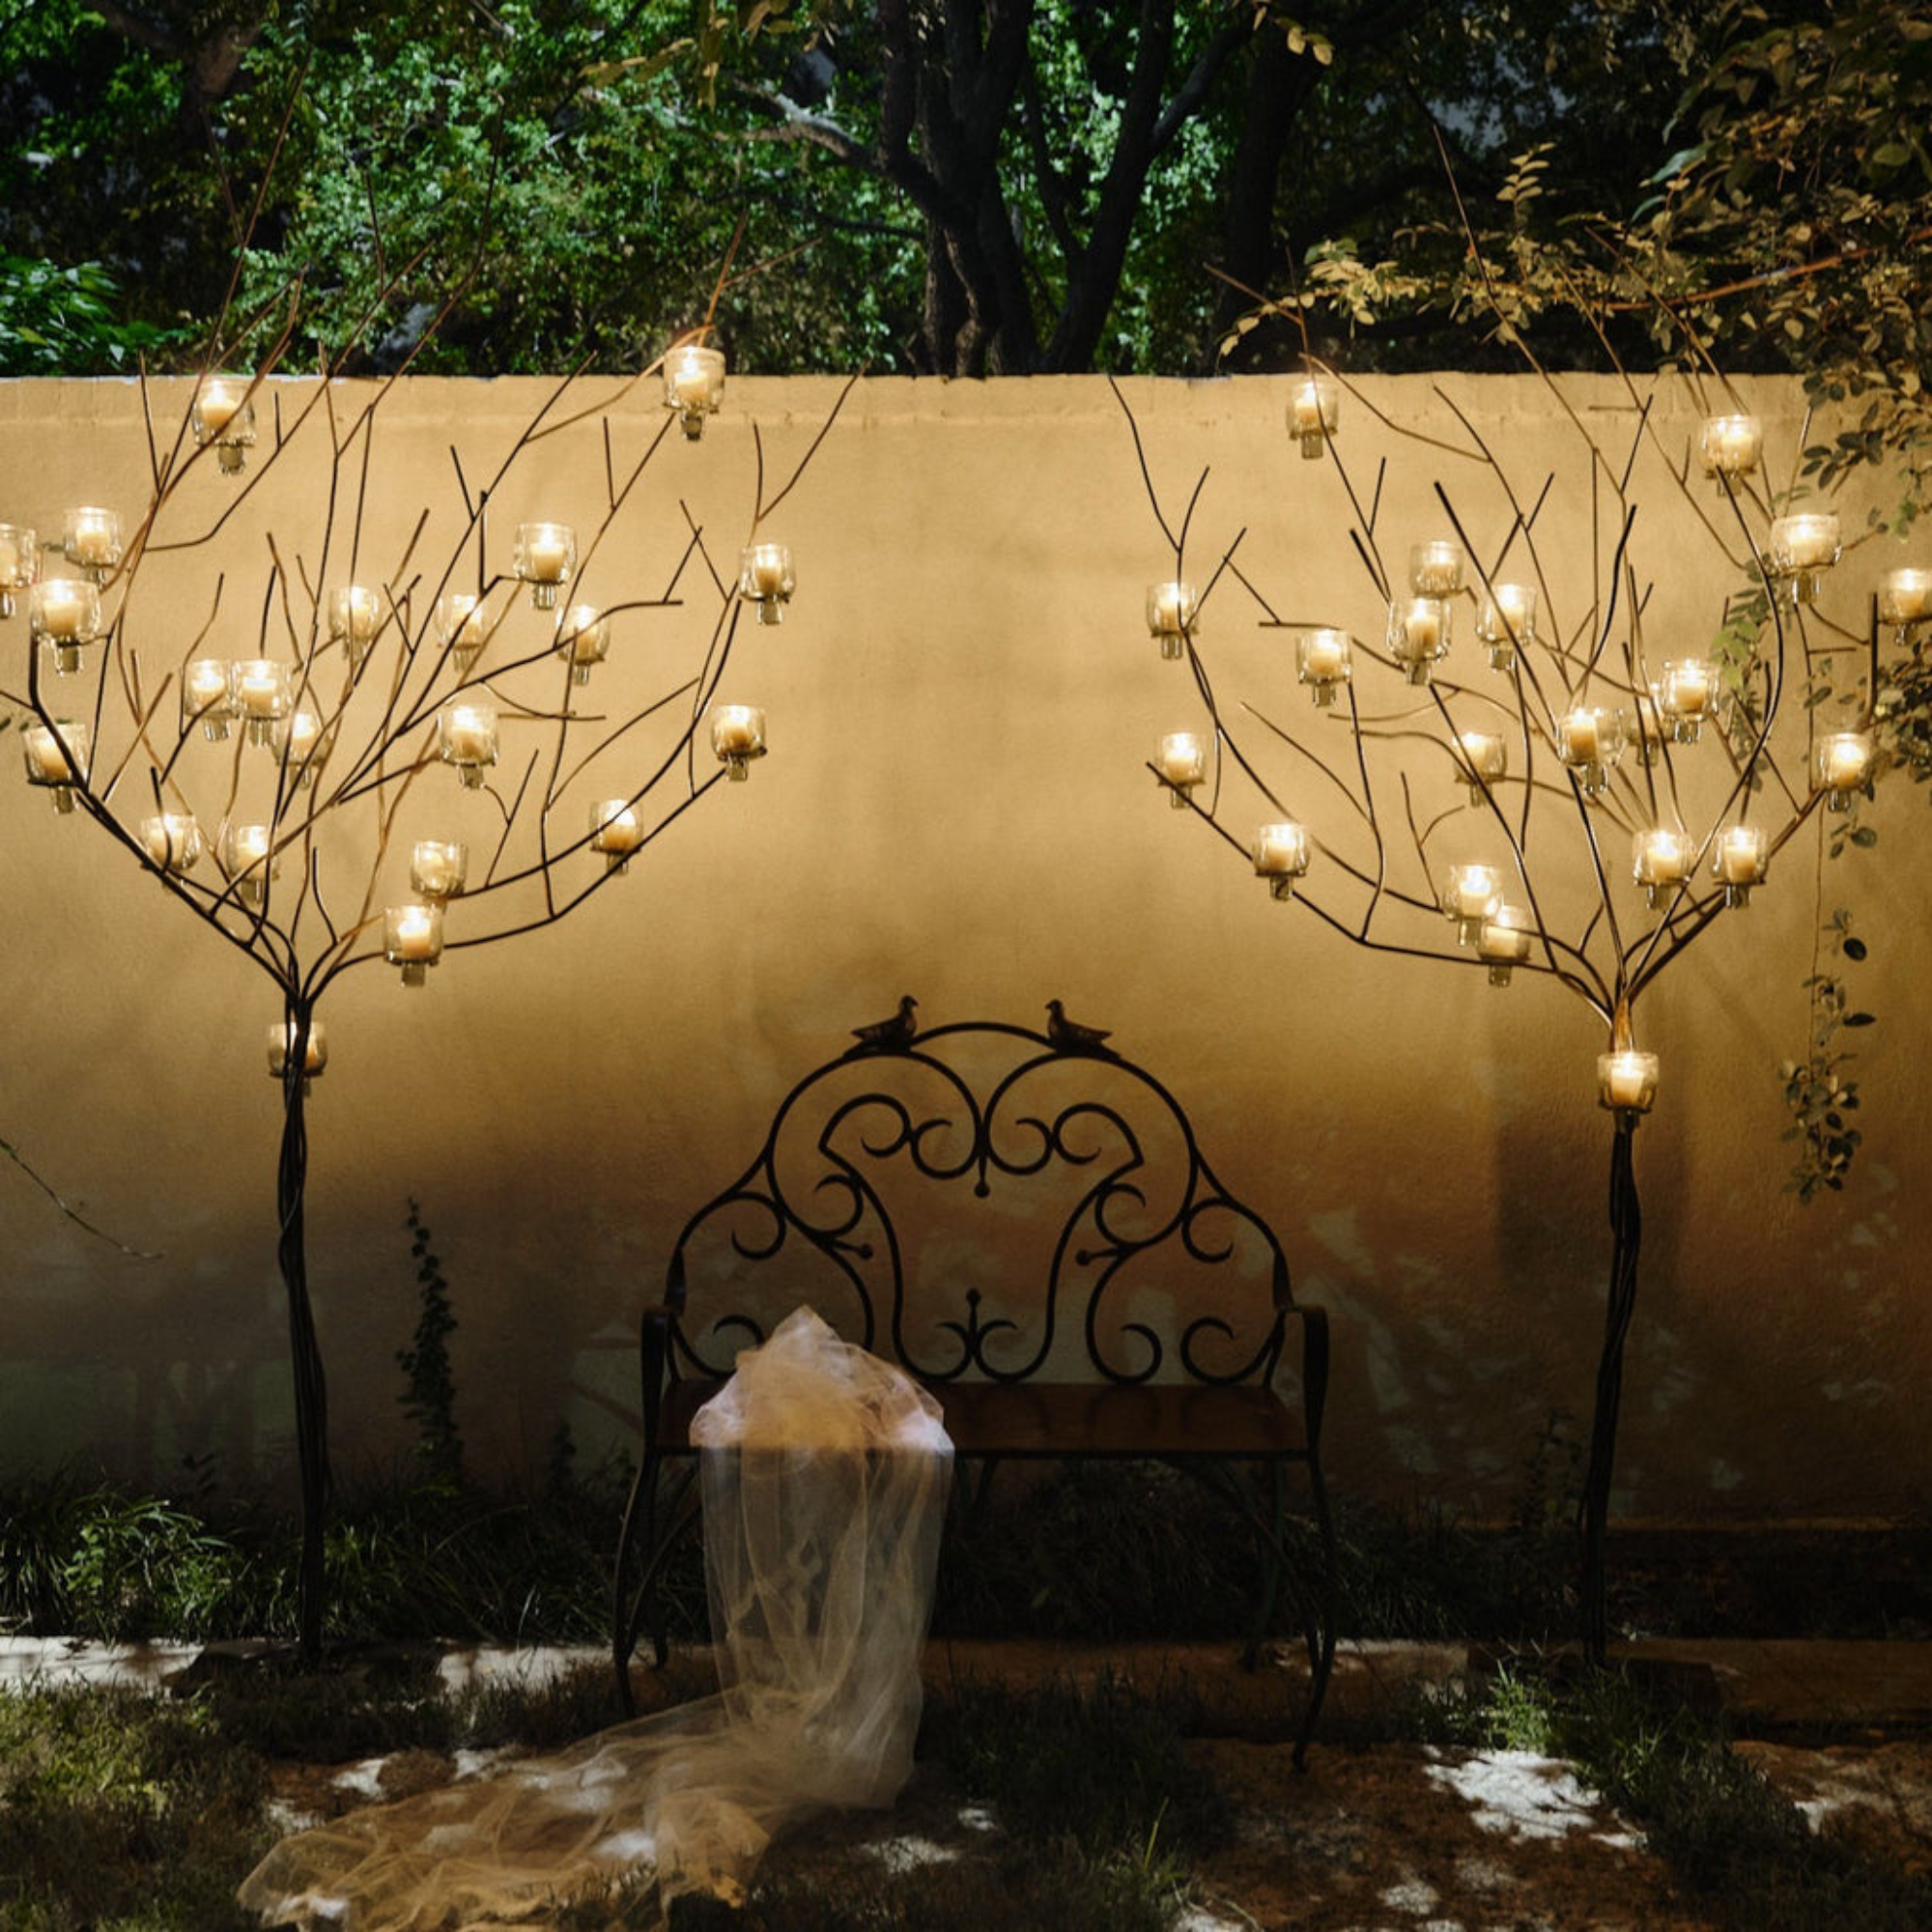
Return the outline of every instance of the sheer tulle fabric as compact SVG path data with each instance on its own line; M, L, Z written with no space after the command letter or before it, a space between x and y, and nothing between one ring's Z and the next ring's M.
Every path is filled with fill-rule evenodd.
M723 1689L717 1695L599 1734L561 1754L389 1805L368 1807L281 1842L242 1886L241 1900L269 1922L357 1932L462 1932L546 1923L557 1897L655 1866L663 1901L697 1888L736 1896L778 1830L817 1807L889 1805L909 1776L921 1698L920 1667L952 1455L935 1403L897 1370L842 1342L808 1309L787 1317L697 1416L709 1605Z

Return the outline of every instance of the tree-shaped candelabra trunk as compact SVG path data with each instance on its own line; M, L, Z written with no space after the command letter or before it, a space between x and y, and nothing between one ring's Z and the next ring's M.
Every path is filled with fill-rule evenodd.
M308 1044L314 1017L310 1007L293 1007L288 1026L289 1049L282 1075L283 1120L277 1172L278 1264L287 1300L300 1513L300 1540L298 1576L298 1637L302 1660L312 1665L321 1656L326 1594L327 1520L330 1496L325 1367L315 1328L307 1277L305 1199L308 1160L306 1115Z
M1606 1654L1608 1635L1605 1550L1626 1346L1636 1300L1641 1229L1640 1204L1634 1170L1634 1145L1637 1115L1628 1111L1617 1114L1610 1149L1608 1212L1612 1242L1604 1342L1597 1378L1593 1423L1580 1507L1581 1567L1585 1652L1591 1662L1603 1663Z

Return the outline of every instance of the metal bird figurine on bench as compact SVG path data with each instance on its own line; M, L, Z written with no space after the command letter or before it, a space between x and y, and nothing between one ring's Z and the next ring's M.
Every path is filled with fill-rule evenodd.
M914 1012L918 1003L912 996L903 996L895 1014L888 1019L852 1029L856 1044L847 1050L847 1056L902 1051L911 1044L918 1032Z
M1055 999L1047 1003L1048 1021L1046 1032L1048 1041L1057 1052L1113 1059L1119 1058L1118 1053L1103 1043L1110 1037L1107 1031L1079 1023L1067 1018L1062 1001Z

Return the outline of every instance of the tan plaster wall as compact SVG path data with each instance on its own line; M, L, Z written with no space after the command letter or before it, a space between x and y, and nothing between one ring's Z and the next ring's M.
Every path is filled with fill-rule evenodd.
M1038 1019L1049 996L1100 1025L1178 1091L1226 1181L1275 1219L1304 1295L1335 1319L1332 1469L1346 1492L1501 1512L1550 1412L1587 1421L1601 1323L1606 1120L1589 1099L1601 1028L1554 988L1367 954L1266 895L1203 826L1166 809L1144 766L1159 731L1200 720L1187 678L1145 639L1142 589L1166 568L1120 406L1097 380L962 384L865 382L772 530L796 546L802 584L784 627L742 632L730 692L768 707L774 752L746 785L721 789L618 883L555 930L445 961L418 995L377 967L348 975L324 1009L335 1056L312 1106L311 1264L340 1463L378 1467L406 1442L393 1358L415 1316L404 1202L419 1197L455 1289L461 1420L478 1464L537 1468L560 1415L587 1453L628 1436L634 1324L684 1213L743 1165L783 1088L909 990L926 1017ZM101 1224L159 1259L128 1260L72 1228L9 1167L0 1174L0 1459L160 1470L211 1450L228 1474L286 1464L289 1410L271 1206L278 1098L260 1059L272 990L102 839L14 781L0 785L0 1130ZM1803 1210L1788 1197L1775 1061L1802 1045L1812 906L1807 847L1788 850L1749 913L1720 923L1650 998L1641 1031L1664 1056L1665 1098L1637 1140L1647 1236L1619 1471L1619 1510L1663 1517L1896 1515L1921 1508L1931 1474L1926 1191L1923 795L1895 780L1871 813L1882 842L1830 873L1873 947L1861 996L1883 1017L1860 1043L1867 1145L1848 1193ZM1334 474L1285 440L1279 383L1128 384L1158 487L1177 508L1207 465L1190 554L1217 556L1242 528L1241 569L1285 615L1378 626ZM1531 494L1553 472L1543 549L1567 622L1578 621L1610 541L1572 421L1526 380L1378 381L1369 395L1388 418L1458 442L1452 397ZM124 384L0 384L5 517L53 526L71 500L140 506L146 459L137 390ZM626 542L647 585L668 569L680 496L716 530L743 528L756 419L774 473L797 460L838 394L829 381L742 381L701 444L666 448ZM379 555L432 505L431 545L451 514L450 443L473 476L535 407L541 385L418 381L384 405L365 541ZM1379 518L1393 555L1440 529L1439 476L1480 548L1500 540L1507 513L1474 466L1397 437L1351 407L1346 448L1365 489L1387 454ZM1682 499L1646 485L1634 553L1651 638L1708 638L1726 581ZM290 465L222 534L232 582L210 646L240 654L259 619L266 525L311 548L325 471ZM1257 630L1232 583L1210 603L1204 642L1221 697L1307 722L1279 634ZM497 512L589 518L604 464L596 421L545 442ZM179 652L208 607L213 546L175 558L179 595L148 606L154 653ZM620 640L592 695L663 688L656 632ZM1568 384L1580 415L1621 445L1634 418L1614 384ZM1890 544L1847 558L1835 607L1855 624ZM1752 391L1782 463L1800 437L1795 389ZM1682 453L1690 402L1664 392L1660 446ZM1290 796L1313 822L1342 823L1304 770ZM634 400L616 412L619 448L636 444L651 412ZM23 627L2 634L14 684ZM1466 640L1452 669L1480 682Z

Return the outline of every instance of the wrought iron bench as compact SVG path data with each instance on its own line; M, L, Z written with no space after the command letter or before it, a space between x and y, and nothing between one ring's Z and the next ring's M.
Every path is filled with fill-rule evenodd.
M1325 1313L1293 1303L1285 1255L1268 1224L1224 1190L1200 1153L1188 1116L1162 1083L1058 1014L1044 1033L998 1022L961 1022L914 1033L908 1002L897 1020L859 1031L859 1043L806 1076L783 1097L753 1164L689 1219L671 1251L664 1302L645 1311L641 1335L643 1449L616 1557L614 1662L624 1710L632 1710L629 1665L639 1633L648 1627L660 1664L667 1651L653 1593L664 1555L697 1509L690 1422L747 1348L802 1301L851 1341L902 1365L937 1396L959 1459L980 1459L982 1478L1002 1459L1151 1458L1183 1468L1231 1497L1258 1535L1263 1559L1246 1657L1251 1663L1283 1581L1301 1611L1311 1676L1294 1759L1302 1762L1333 1664L1335 1548L1319 1450L1329 1359ZM1321 1574L1304 1577L1283 1548L1288 1471L1305 1469ZM1037 1256L1017 1266L1006 1257L1021 1244ZM1292 1323L1300 1345L1285 1367Z

